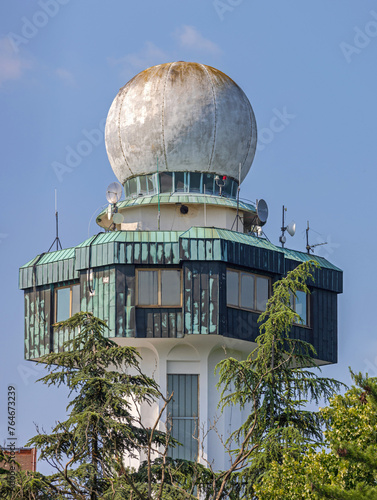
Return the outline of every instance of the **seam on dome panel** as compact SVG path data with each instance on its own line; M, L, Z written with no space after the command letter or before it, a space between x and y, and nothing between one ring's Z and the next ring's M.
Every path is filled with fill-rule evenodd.
M165 162L165 169L168 170L168 166L166 150L165 139L164 129L165 107L165 95L168 78L171 70L174 63L170 63L169 67L167 71L165 80L164 85L162 99L162 112L161 116L162 136L162 145Z
M213 160L216 143L217 125L217 111L216 94L213 82L210 74L205 65L201 64L200 65L203 69L207 75L208 78L210 82L210 86L212 91L214 104L214 133L213 144L210 159L208 165L209 172L212 165L212 160Z
M122 154L123 157L131 175L135 175L134 174L130 166L125 154L122 142L120 131L120 127L121 113L124 101L125 98L128 92L130 84L132 83L135 78L135 77L129 81L127 85L123 87L123 91L118 115L118 134L119 142Z
M255 117L253 121L253 111L251 105L241 88L240 91L241 89L243 99L249 109L250 128L251 130L250 137L246 155L242 163L241 164L241 174L242 174L242 170L245 164L250 152L252 143L253 141L253 122L255 121ZM240 179L241 183L243 179L242 180ZM242 175L241 176L242 179Z

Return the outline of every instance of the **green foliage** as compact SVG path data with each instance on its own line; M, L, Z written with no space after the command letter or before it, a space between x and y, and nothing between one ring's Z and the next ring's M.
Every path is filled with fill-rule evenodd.
M313 371L318 369L313 358L315 354L314 348L305 341L289 337L293 323L300 323L300 316L291 308L291 296L299 291L310 293L306 282L312 278L311 271L317 265L311 260L300 265L281 280L274 284L272 296L268 302L266 310L260 317L260 334L256 340L257 346L244 362L230 358L219 363L220 380L219 385L222 389L221 409L229 405L239 405L250 410L249 416L243 424L228 440L228 445L232 447L234 471L241 469L237 476L242 485L242 489L249 498L253 497L255 484L269 469L274 462L280 463L286 454L298 458L311 443L320 441L322 437L321 427L322 419L319 413L305 410L306 404L311 401L317 403L321 398L328 399L342 384L332 379L323 378Z
M326 424L326 430L324 434L324 442L321 448L310 447L303 456L293 459L286 454L281 463L274 463L269 472L257 488L258 498L262 500L293 499L318 499L322 498L352 500L367 499L377 499L377 379L364 377L360 374L356 375L351 372L355 385L343 395L337 395L331 398L329 405L321 410L321 414Z
M122 458L126 452L131 457L150 444L165 443L166 439L163 433L155 431L151 437L151 431L141 426L138 417L132 410L134 404L151 403L160 396L157 384L139 371L139 356L133 348L119 346L104 336L106 323L88 313L78 313L68 320L55 326L76 333L64 344L64 352L52 353L43 357L41 361L46 364L50 372L41 379L47 386L65 384L75 396L69 403L67 409L69 416L64 422L58 422L50 434L40 432L28 442L28 446L36 446L40 451L40 459L45 460L56 469L56 474L44 478L51 498L87 498L93 499L101 498L106 491L113 488L115 470L126 478L127 474L122 465ZM35 486L26 484L25 488L30 492ZM38 476L34 475L29 482L38 481ZM30 498L25 495L18 498ZM44 498L40 495L35 498Z

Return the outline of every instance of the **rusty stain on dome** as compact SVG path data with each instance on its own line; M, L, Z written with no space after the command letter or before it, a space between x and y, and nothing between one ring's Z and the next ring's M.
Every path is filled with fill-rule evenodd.
M160 171L190 171L209 172L237 178L240 163L242 181L251 167L255 152L257 137L256 123L252 108L242 89L230 78L222 72L212 67L197 63L179 61L151 67L143 71L134 77L121 89L114 100L109 112L106 125L106 146L110 162L115 174L122 184L130 177L157 172L157 157Z

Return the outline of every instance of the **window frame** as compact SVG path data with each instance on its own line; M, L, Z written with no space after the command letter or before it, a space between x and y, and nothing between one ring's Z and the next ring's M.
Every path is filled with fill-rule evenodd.
M62 321L69 320L72 316L73 296L73 292L72 288L77 285L79 288L79 297L81 301L81 291L80 282L76 282L68 285L66 285L54 288L54 323L58 322L57 318L58 310L58 291L60 290L69 288L70 289L69 310L69 317L64 320L60 320ZM81 306L80 309L81 311Z
M310 293L303 292L302 290L297 290L303 293L305 293L306 299L306 322L304 323L293 321L293 325L306 328L311 328L310 323L311 316L310 313ZM297 312L296 309L296 298L295 294L291 292L291 297L292 301L291 306L292 310L301 317Z
M183 273L181 268L139 268L135 270L136 285L135 286L135 302L136 307L141 308L168 308L173 309L182 308L183 300L183 281L182 277ZM162 271L180 271L180 305L165 305L161 304L162 297L161 280L161 275ZM144 272L149 271L158 272L157 298L158 302L157 304L139 304L139 278L138 276L139 272Z
M181 376L185 377L192 376L196 377L196 389L197 399L196 403L197 407L197 415L194 414L190 416L173 416L171 413L172 406L168 406L167 411L167 422L170 427L170 432L173 436L174 421L190 421L194 423L194 431L196 436L192 435L192 439L196 444L196 456L188 459L197 462L199 459L199 444L197 440L199 435L199 429L200 421L199 417L200 409L200 375L197 373L167 373L166 383L166 387L169 388L169 377L177 377ZM184 449L184 446L182 447L179 446L175 448L169 447L169 455L177 454ZM173 397L170 404L173 405L174 399L174 394ZM175 438L180 442L179 436ZM179 392L176 396L179 398Z
M228 304L228 297L226 297L227 307L230 307L236 309L253 312L260 314L266 310L260 310L256 308L257 304L257 278L262 278L268 280L268 295L267 302L271 296L271 277L264 275L242 270L238 269L232 268L227 267L227 272L234 272L238 273L238 306L233 304ZM244 307L241 306L241 295L242 281L241 277L243 273L254 277L254 308ZM228 294L228 276L227 281L226 294Z

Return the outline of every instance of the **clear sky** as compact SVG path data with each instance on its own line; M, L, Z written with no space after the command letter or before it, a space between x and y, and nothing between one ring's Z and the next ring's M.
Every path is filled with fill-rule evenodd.
M103 137L99 132L115 94L132 76L149 66L177 60L195 61L213 66L225 72L243 88L254 109L259 131L259 146L251 171L242 186L241 197L248 199L264 198L268 202L270 215L265 231L270 240L277 245L280 232L282 205L288 206L287 222L294 219L297 225L296 236L287 240L287 247L305 251L305 224L310 220L312 244L328 241L327 245L317 247L316 252L344 270L344 293L339 298L339 364L323 369L323 373L349 383L348 366L377 377L376 298L376 260L377 236L375 219L377 138L377 5L363 0L319 0L312 2L297 0L241 0L141 1L137 2L85 0L2 0L0 7L1 213L0 230L1 284L0 437L2 442L6 434L7 385L16 385L18 394L17 417L18 445L22 446L35 432L34 422L48 431L55 420L64 418L67 401L64 390L48 389L34 382L42 372L23 359L23 292L18 290L18 268L40 253L47 251L55 237L54 190L58 188L59 230L63 247L75 246L98 231L94 221L99 209L106 204L105 193L107 185L115 179L107 159ZM85 150L82 142L90 134L94 146Z

